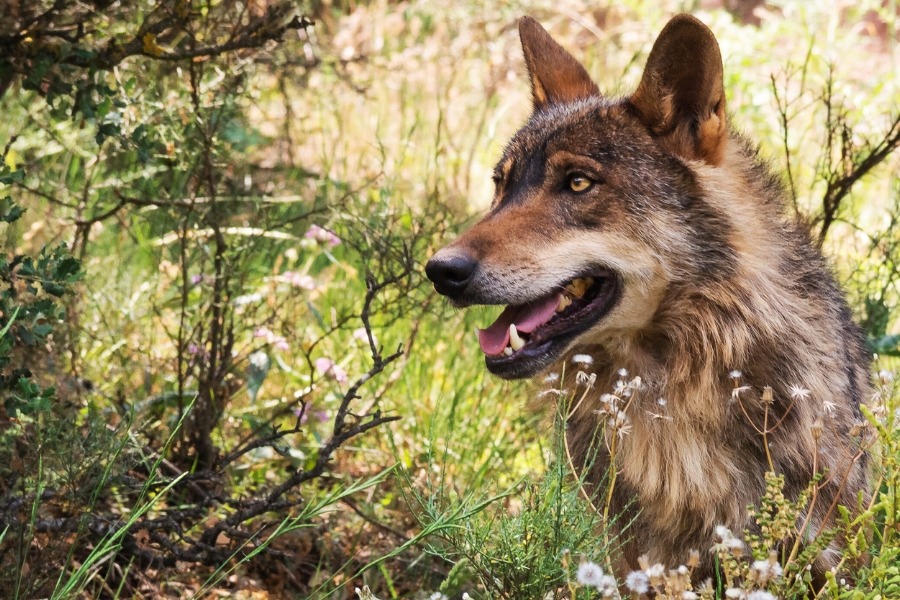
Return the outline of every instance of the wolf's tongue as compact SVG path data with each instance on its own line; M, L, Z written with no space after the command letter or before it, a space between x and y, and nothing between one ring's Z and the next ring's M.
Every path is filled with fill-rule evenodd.
M554 316L561 294L554 294L530 304L515 306L511 305L504 309L495 322L487 328L478 330L478 336L481 348L486 355L500 355L509 342L509 326L514 323L518 332L529 333L550 320Z

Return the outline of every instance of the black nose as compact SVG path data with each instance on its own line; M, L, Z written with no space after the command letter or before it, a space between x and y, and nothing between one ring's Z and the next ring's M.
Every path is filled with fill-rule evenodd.
M442 258L438 252L426 265L425 271L428 278L432 281L437 292L454 299L459 298L473 278L478 265L478 261L465 253L455 253Z

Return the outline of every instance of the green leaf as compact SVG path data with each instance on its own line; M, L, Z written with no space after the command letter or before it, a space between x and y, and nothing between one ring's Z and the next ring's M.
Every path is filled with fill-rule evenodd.
M11 197L7 197L0 199L0 220L9 223L11 223L17 220L24 214L25 210L20 206L14 202Z
M883 356L900 356L900 335L894 334L877 337L869 337L867 341L872 351Z

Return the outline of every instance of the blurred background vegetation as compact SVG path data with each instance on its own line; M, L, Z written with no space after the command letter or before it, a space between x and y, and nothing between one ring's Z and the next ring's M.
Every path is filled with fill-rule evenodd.
M443 2L229 0L2 0L0 28L0 211L6 253L0 268L0 586L6 597L352 597L365 584L380 597L541 597L567 583L579 556L600 556L611 543L558 460L551 401L533 388L487 378L472 331L487 315L455 312L434 296L420 268L430 254L486 208L491 196L491 170L504 143L529 115L530 99L516 31L516 18L531 14L580 59L608 95L633 90L656 34L674 13L690 10L714 30L722 48L729 105L735 126L757 138L791 190L794 209L808 220L848 289L854 310L887 368L898 351L897 324L900 198L898 51L898 3L890 0L783 0ZM897 471L885 483L896 500Z

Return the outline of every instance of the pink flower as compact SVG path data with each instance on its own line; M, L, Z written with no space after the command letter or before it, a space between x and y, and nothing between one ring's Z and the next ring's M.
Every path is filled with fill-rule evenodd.
M308 290L313 290L316 286L315 281L311 276L293 272L291 271L287 271L282 274L283 280L295 287L296 287Z
M309 228L304 237L314 240L321 243L326 244L330 247L334 247L340 244L341 242L340 238L332 232L318 225L314 224Z
M352 338L361 342L368 345L368 335L364 327L356 328L352 333ZM372 339L377 347L377 338L372 333Z
M254 330L253 338L269 338L274 334L271 330L265 327L260 327Z
M267 343L272 345L279 350L286 351L290 349L290 347L286 339L282 336L277 335L267 327L259 327L254 331L253 338L264 338Z
M324 375L330 375L337 381L340 383L344 383L348 381L348 376L345 370L339 365L335 363L329 358L322 357L315 360L314 364L317 371Z

